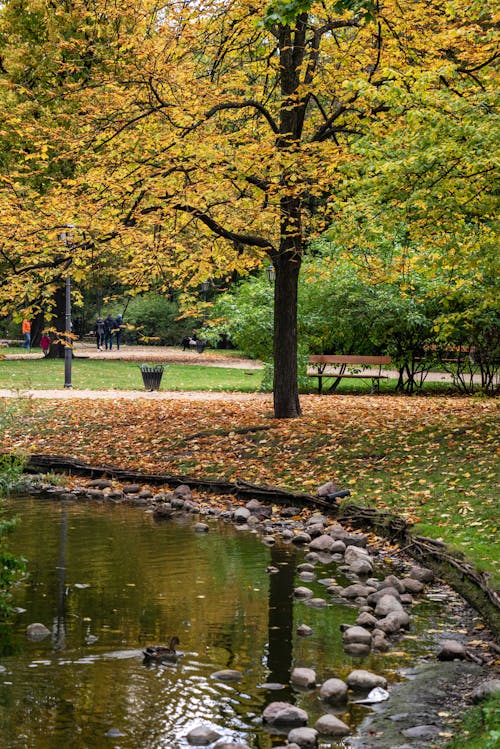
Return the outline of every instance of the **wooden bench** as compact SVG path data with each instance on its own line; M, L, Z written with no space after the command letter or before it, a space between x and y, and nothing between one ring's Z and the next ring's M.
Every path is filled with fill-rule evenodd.
M323 378L332 378L333 381L327 392L334 392L341 380L346 378L371 380L371 393L378 391L381 379L388 379L388 375L382 372L382 366L391 364L393 360L388 356L329 355L310 355L309 364L315 371L308 371L308 376L318 378L318 393L321 395ZM369 368L373 369L378 367L378 371L364 373L358 369Z

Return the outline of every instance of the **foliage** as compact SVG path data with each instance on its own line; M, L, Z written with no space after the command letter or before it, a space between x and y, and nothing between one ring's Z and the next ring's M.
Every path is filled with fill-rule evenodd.
M131 342L141 342L143 338L152 339L159 345L179 345L184 336L190 335L200 320L181 318L177 304L160 295L150 295L133 298L127 308L125 323L133 328L125 333L125 338Z
M63 275L71 268L77 302L81 287L112 273L130 293L174 288L188 295L210 276L224 283L271 260L277 271L274 314L275 410L281 417L300 414L295 380L297 358L296 291L302 258L312 238L331 226L343 233L345 249L363 259L373 277L391 273L378 259L383 238L409 226L410 242L424 243L418 266L430 275L439 262L461 279L461 257L470 273L494 235L494 156L496 151L494 102L495 16L486 0L429 3L387 0L377 4L360 0L251 0L192 3L125 2L113 8L104 0L89 5L82 0L57 8L37 3L33 13L12 0L1 6L0 33L4 157L0 193L2 224L0 315L25 308L51 313ZM67 224L77 224L71 246L62 247L57 234Z
M461 723L460 737L452 740L449 744L446 745L447 749L496 749L500 740L500 697L496 696L483 701L466 712Z

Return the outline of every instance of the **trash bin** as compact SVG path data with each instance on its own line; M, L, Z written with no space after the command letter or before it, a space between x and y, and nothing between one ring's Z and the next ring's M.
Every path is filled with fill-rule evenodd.
M164 365L156 365L142 364L140 367L145 390L151 391L155 390L159 390L164 369Z

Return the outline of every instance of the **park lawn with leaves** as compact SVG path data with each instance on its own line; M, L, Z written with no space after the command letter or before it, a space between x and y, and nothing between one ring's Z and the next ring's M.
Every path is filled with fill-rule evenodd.
M420 533L440 539L465 553L479 568L491 572L496 582L500 580L498 544L497 462L498 403L494 400L465 398L374 396L302 396L303 414L300 418L279 420L272 418L272 398L266 394L244 394L212 397L178 395L172 400L151 401L139 398L132 401L120 400L118 392L114 400L51 401L19 397L15 407L4 399L3 448L18 452L72 456L93 463L137 470L250 481L314 493L316 488L330 479L351 491L350 501L393 511L411 520Z
M189 364L170 363L165 365L160 389L177 390L195 390L254 391L259 388L263 371ZM75 358L72 364L72 385L78 389L103 390L111 389L132 390L140 390L144 388L139 362L114 360L107 361ZM64 363L62 359L36 359L12 360L0 360L0 387L20 391L31 389L61 389L64 384Z

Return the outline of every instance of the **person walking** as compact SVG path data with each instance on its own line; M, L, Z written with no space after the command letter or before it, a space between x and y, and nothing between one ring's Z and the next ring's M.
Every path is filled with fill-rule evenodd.
M113 342L113 335L116 329L116 321L110 313L104 322L104 335L105 349L111 351Z
M27 320L28 319L23 319L22 324L22 332L24 339L22 346L24 348L30 350L31 346L31 321Z
M98 350L102 350L102 346L104 345L105 335L105 322L103 318L99 316L96 322L95 331L97 346Z
M118 351L120 348L121 337L123 328L123 318L121 314L118 314L115 321L116 325L115 334L116 347Z
M46 332L44 332L40 340L40 346L42 350L45 359L46 358L49 357L48 356L51 344L51 340L50 335Z

